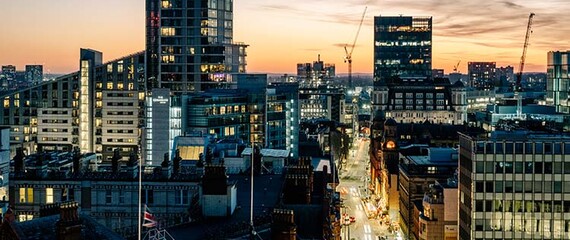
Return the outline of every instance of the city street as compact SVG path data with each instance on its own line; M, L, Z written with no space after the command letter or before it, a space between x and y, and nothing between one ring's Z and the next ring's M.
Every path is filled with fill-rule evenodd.
M342 239L376 240L383 236L390 236L386 225L380 225L379 221L373 218L369 219L366 213L367 209L375 211L374 206L366 206L362 200L368 194L364 186L368 184L369 178L369 157L368 153L369 147L369 143L368 139L362 138L355 141L355 143L349 154L348 160L344 164L340 172L340 183L337 190L341 193L341 197L343 201L343 208L341 212L343 213L343 223L350 222L350 217L354 217L354 222L347 225L343 224L342 235ZM349 221L345 221L345 213Z

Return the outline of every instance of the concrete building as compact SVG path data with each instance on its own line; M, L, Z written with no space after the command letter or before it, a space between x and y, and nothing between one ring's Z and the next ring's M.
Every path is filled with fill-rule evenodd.
M144 118L144 100L145 96L144 73L144 56L142 52L127 56L108 62L102 63L102 53L88 49L80 49L80 71L59 77L53 81L40 83L34 86L22 89L0 96L4 101L4 111L0 112L0 125L11 126L10 143L14 146L23 146L29 154L41 150L59 150L68 151L78 146L84 152L95 152L101 159L108 161L113 154L113 149L119 148L126 161L128 153L132 151L138 151L140 144L140 135L138 127L142 125Z
M147 85L149 89L157 87L170 89L174 93L198 92L213 88L218 88L226 85L231 82L231 73L244 73L246 65L245 57L247 44L233 42L233 1L188 1L166 0L146 0L146 59Z
M514 100L500 100L502 101L497 101L493 104L487 105L485 110L475 112L475 121L474 123L488 131L493 131L498 123L502 120L513 119L517 119L517 102ZM566 129L570 128L570 114L557 113L554 106L540 105L526 102L528 101L523 101L521 110L523 119L528 119L539 120L552 123L561 126Z
M445 75L444 70L445 69L432 69L432 73L431 77L434 78L444 78Z
M508 127L496 130L487 137L475 137L468 134L460 134L459 179L459 239L563 239L570 238L568 215L570 211L568 200L570 185L567 177L570 172L569 154L570 138L568 134L550 130L546 127L528 130L527 122L519 121Z
M429 121L437 123L454 124L461 124L467 121L467 102L466 98L467 92L461 81L451 85L448 79L442 78L435 79L417 78L406 78L392 77L394 78L385 79L382 87L376 89L372 99L374 108L384 112L386 117L393 118L398 122L408 123Z
M15 166L14 171L11 175L10 188L10 204L17 220L21 222L34 219L39 217L43 205L67 201L77 201L81 213L88 215L107 227L123 236L136 236L138 209L138 163L136 154L131 154L126 166L120 163L118 150L110 167L91 170L85 169L79 157L73 158L72 165L67 171L61 170L50 170L51 166L59 164L56 160L41 155L33 160L25 161L22 155L15 157ZM160 226L166 227L185 222L194 221L200 217L227 216L232 214L236 207L235 192L236 194L235 182L228 182L223 167L215 165L205 165L201 171L184 168L180 165L180 157L170 161L167 155L160 167L149 173L143 169L141 202L149 207L156 218L160 220ZM198 172L203 172L202 181Z
M333 79L335 76L335 64L325 64L320 58L320 53L318 59L312 63L297 63L297 80L301 88L317 88L320 86L327 86L331 84Z
M400 217L400 199L399 174L400 152L413 146L422 145L430 147L450 148L457 146L459 137L458 131L471 132L475 134L483 134L484 130L464 125L434 124L427 121L421 124L407 123L398 123L392 119L384 119L381 114L376 114L371 127L370 160L370 168L372 199L379 208L384 209L389 209L388 213L392 221L398 222ZM408 201L409 203L405 206L412 206L413 201Z
M10 132L10 127L0 127L0 201L8 201L8 190L10 167L10 146L9 142ZM0 202L0 215L4 215L4 210L2 205Z
M455 240L458 238L458 210L457 212L458 200L457 179L456 176L443 182L437 181L429 186L429 190L425 192L422 202L422 210L419 216L419 239L424 240L436 239Z
M25 68L25 82L29 84L30 85L35 85L43 81L43 65L26 65Z
M305 121L313 119L319 119L319 118L331 120L339 122L343 122L345 109L345 94L343 88L322 86L317 88L299 88L299 95L300 115L301 121Z
M495 86L495 82L497 78L496 73L496 62L468 62L469 86L476 89L483 90L492 90Z
M570 51L552 51L548 52L547 63L547 79L546 90L547 94L546 98L547 104L555 106L557 112L566 113L566 114L570 113L570 98L568 92L570 81L570 76L568 76L568 70L570 67Z
M415 220L413 214L413 202L418 201L425 200L424 194L430 190L430 186L436 181L444 181L455 173L457 168L458 153L456 148L430 148L425 145L423 146L409 146L400 148L398 187L399 189L399 208L400 212L399 223L403 233L411 239L420 239L419 232L420 227ZM430 204L428 200L428 203L423 202L423 206L428 206L427 211L429 216ZM424 214L426 210L424 207Z

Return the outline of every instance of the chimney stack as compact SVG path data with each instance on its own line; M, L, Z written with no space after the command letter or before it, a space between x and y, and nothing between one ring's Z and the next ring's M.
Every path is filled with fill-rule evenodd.
M24 161L25 156L23 150L23 148L19 147L21 148L17 148L16 154L13 160L14 160L14 169L16 173L25 172L25 159Z
M58 240L77 239L82 239L81 233L82 225L78 215L78 204L75 202L67 202L61 204L60 209L60 218L56 224L56 235Z
M46 154L48 153L38 153L36 161L36 176L43 178L47 175L47 167L49 159L49 155Z
M78 174L82 169L83 168L81 160L81 155L78 147L75 147L73 150L72 155L73 153L73 173Z
M117 147L114 151L112 159L112 172L115 173L119 172L119 161L122 157L121 158L119 150Z
M163 178L170 179L172 172L172 167L169 160L169 153L165 153L164 156L163 163L162 161L161 166L162 174Z
M138 176L138 171L139 173L138 167L139 163L137 154L134 151L130 153L128 162L127 163L127 170L131 175L134 178Z
M294 211L286 209L274 209L272 215L273 220L271 226L271 239L278 240L295 240L297 232L296 227L294 220Z
M180 166L182 158L181 158L180 154L180 150L178 148L175 152L175 156L173 162L173 170L175 175L180 173Z

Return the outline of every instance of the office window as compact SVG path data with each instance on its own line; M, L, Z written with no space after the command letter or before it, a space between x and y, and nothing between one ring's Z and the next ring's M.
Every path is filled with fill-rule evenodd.
M175 193L175 204L176 204L180 205L189 204L189 191L187 190L177 190Z
M112 190L108 189L107 188L105 195L105 201L107 204L111 204L112 202Z
M495 192L500 193L504 192L503 191L503 182L501 181L495 181Z
M125 204L125 192L123 191L119 191L119 203L123 204L124 202Z
M476 162L476 173L484 173L484 163L485 162L480 161Z
M515 181L515 193L522 193L523 191L523 182L521 181Z
M515 162L515 173L523 173L524 165L524 163L522 162Z
M53 188L46 188L46 204L49 204L54 202L53 193Z
M142 196L141 197L141 202L144 204L153 204L154 202L154 197L153 190L149 189L143 189L141 192Z
M506 181L505 184L505 192L508 193L512 193L513 191L513 182L511 181Z
M74 189L72 188L63 188L61 194L61 198L60 198L62 202L65 201L73 201L74 199Z
M33 188L20 188L19 191L20 199L20 203L33 203Z

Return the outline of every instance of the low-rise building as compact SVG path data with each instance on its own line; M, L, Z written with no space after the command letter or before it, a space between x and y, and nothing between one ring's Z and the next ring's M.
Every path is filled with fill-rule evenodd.
M453 240L457 239L458 235L458 213L457 208L458 204L457 191L457 181L456 176L444 182L437 181L433 184L430 185L429 189L424 195L422 202L422 210L418 218L419 220L419 227L418 231L419 239L424 240L436 239Z
M430 148L426 146L410 146L400 149L399 168L399 206L400 214L399 223L403 233L411 239L419 239L418 233L413 229L419 229L413 215L413 202L424 199L424 193L430 191L430 185L437 181L444 181L456 172L458 161L458 154L457 149L451 148ZM425 212L426 205L424 202L423 207Z
M119 150L115 150L110 170L97 169L96 171L85 170L78 158L73 158L72 168L67 171L51 169L51 161L47 161L44 157L37 157L34 163L24 161L23 151L20 150L14 160L14 170L10 176L10 204L17 220L21 222L28 221L39 217L42 205L68 201L76 201L81 213L88 215L112 230L124 236L130 236L136 233L138 218L139 185L138 181L139 167L136 155L131 154L126 166L121 166ZM200 211L200 179L198 175L180 170L180 159L176 157L173 164L166 158L161 167L142 175L141 203L146 205L153 212L163 227L184 222L193 221L201 216Z

